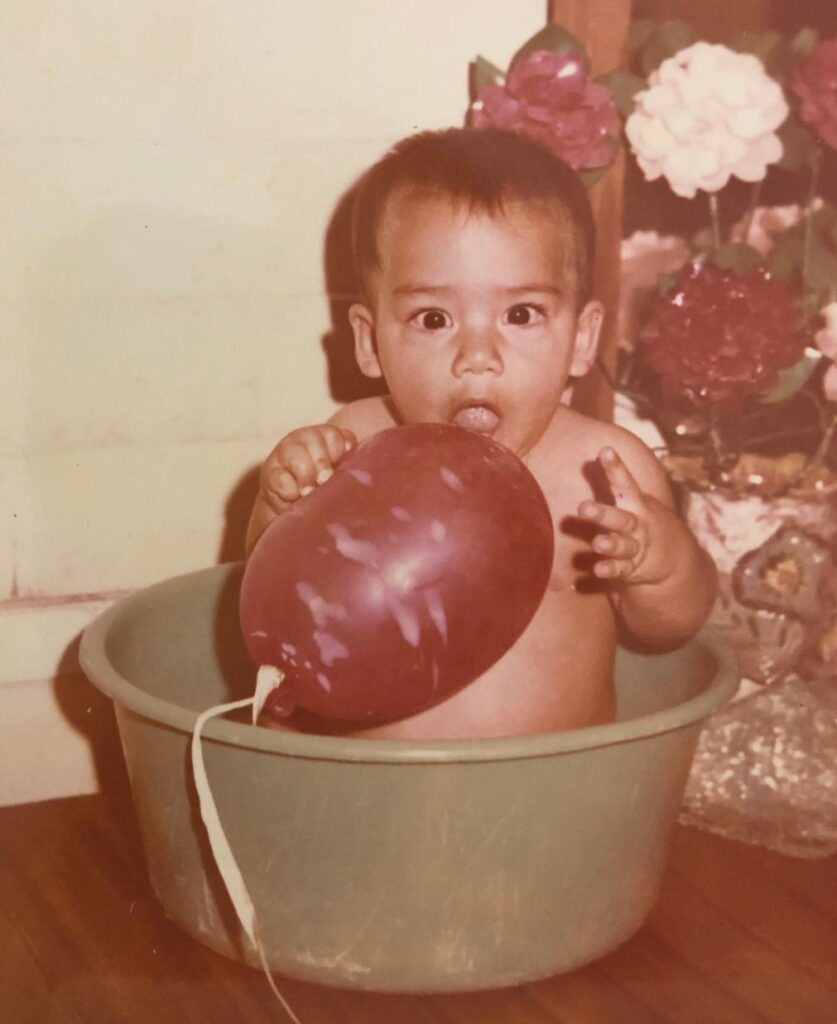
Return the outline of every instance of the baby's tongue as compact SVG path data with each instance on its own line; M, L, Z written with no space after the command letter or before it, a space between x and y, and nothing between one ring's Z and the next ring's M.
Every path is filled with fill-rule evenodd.
M475 432L490 434L495 431L499 423L499 417L493 409L482 405L473 405L462 408L455 414L453 421L456 425Z

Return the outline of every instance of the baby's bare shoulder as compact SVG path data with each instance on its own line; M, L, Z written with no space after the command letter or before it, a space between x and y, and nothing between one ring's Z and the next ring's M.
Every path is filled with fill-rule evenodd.
M575 462L580 465L594 457L602 447L611 446L621 449L623 431L615 425L598 420L571 408L563 407L553 420L541 446L546 456L550 461Z
M597 427L595 434L596 452L590 456L594 459L602 447L612 447L619 455L643 491L653 495L668 504L672 502L671 491L666 474L659 460L652 450L635 434L615 424L592 421Z
M638 436L614 424L595 419L572 409L565 409L553 425L551 441L548 447L552 459L560 461L565 469L574 466L580 468L596 460L603 448L611 447L618 453L643 490L666 501L670 500L670 492L665 473L656 456Z
M329 419L329 423L351 431L360 439L367 437L396 425L396 421L392 413L386 396L374 396L357 400L342 407Z

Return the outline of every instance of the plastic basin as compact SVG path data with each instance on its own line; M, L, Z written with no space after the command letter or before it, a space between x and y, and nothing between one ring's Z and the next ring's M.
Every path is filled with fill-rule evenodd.
M664 656L617 652L618 719L613 724L521 738L404 742L287 734L226 720L209 723L204 743L208 773L222 821L255 904L269 964L279 974L338 987L401 992L438 992L502 987L567 971L611 950L639 928L657 894L669 841L702 722L734 693L739 677L729 648L712 632L703 632L686 647ZM93 683L113 700L152 886L168 917L196 939L222 954L257 965L257 956L242 937L200 824L187 751L197 712L217 703L251 695L255 676L239 635L237 607L241 565L224 565L163 582L115 603L84 630L81 665Z

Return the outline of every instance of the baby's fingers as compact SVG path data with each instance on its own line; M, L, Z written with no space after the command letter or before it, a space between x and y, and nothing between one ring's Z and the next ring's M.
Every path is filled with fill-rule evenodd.
M268 504L277 512L281 512L287 504L295 502L301 495L299 486L293 474L277 462L271 462L263 468L260 487L261 492Z
M292 476L298 489L299 495L305 495L313 489L317 481L318 472L322 472L322 465L329 466L324 444L313 450L309 438L305 442L301 441L284 442L280 447L277 453L277 464L286 473Z
M598 534L593 541L593 548L599 554L607 556L612 559L630 561L636 558L640 551L640 544L634 537L617 534Z
M299 442L304 448L304 456L296 449L290 454L298 460L295 464L288 463L300 485L302 494L306 494L316 485L325 483L333 474L334 465L356 444L355 434L331 424L326 424L321 426L304 429L298 433Z
M638 523L637 517L631 511L615 506L585 500L579 507L579 516L583 519L593 522L605 530L619 534L630 535L637 529Z
M319 484L325 483L332 475L334 466L356 443L355 434L331 424L301 428L293 432L281 441L263 467L261 478L261 489L266 501L278 511L309 493Z
M632 505L642 501L642 491L631 473L614 448L606 447L600 452L598 457L607 477L616 505Z
M356 446L357 442L355 434L351 431L332 424L325 424L322 429L322 434L329 459L329 470L346 454ZM321 483L325 480L317 480Z
M606 557L600 559L592 565L594 575L608 579L628 579L636 568L636 559L640 552L640 544L634 537L624 534L614 533L598 534L593 540L592 545L595 552Z
M593 566L593 574L598 577L612 580L617 579L628 579L633 573L635 566L633 561L624 559L604 559L596 562Z

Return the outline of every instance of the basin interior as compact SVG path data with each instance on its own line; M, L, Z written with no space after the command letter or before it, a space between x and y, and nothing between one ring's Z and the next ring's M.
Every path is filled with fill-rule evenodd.
M110 665L124 680L151 696L172 705L192 711L201 711L211 705L252 696L255 684L255 668L248 658L239 629L238 598L243 568L233 564L215 578L212 586L193 586L192 577L182 577L144 593L143 603L110 623L104 650ZM617 723L679 706L702 693L711 685L719 665L710 647L694 641L682 649L669 653L649 655L618 649L615 670L618 700Z

